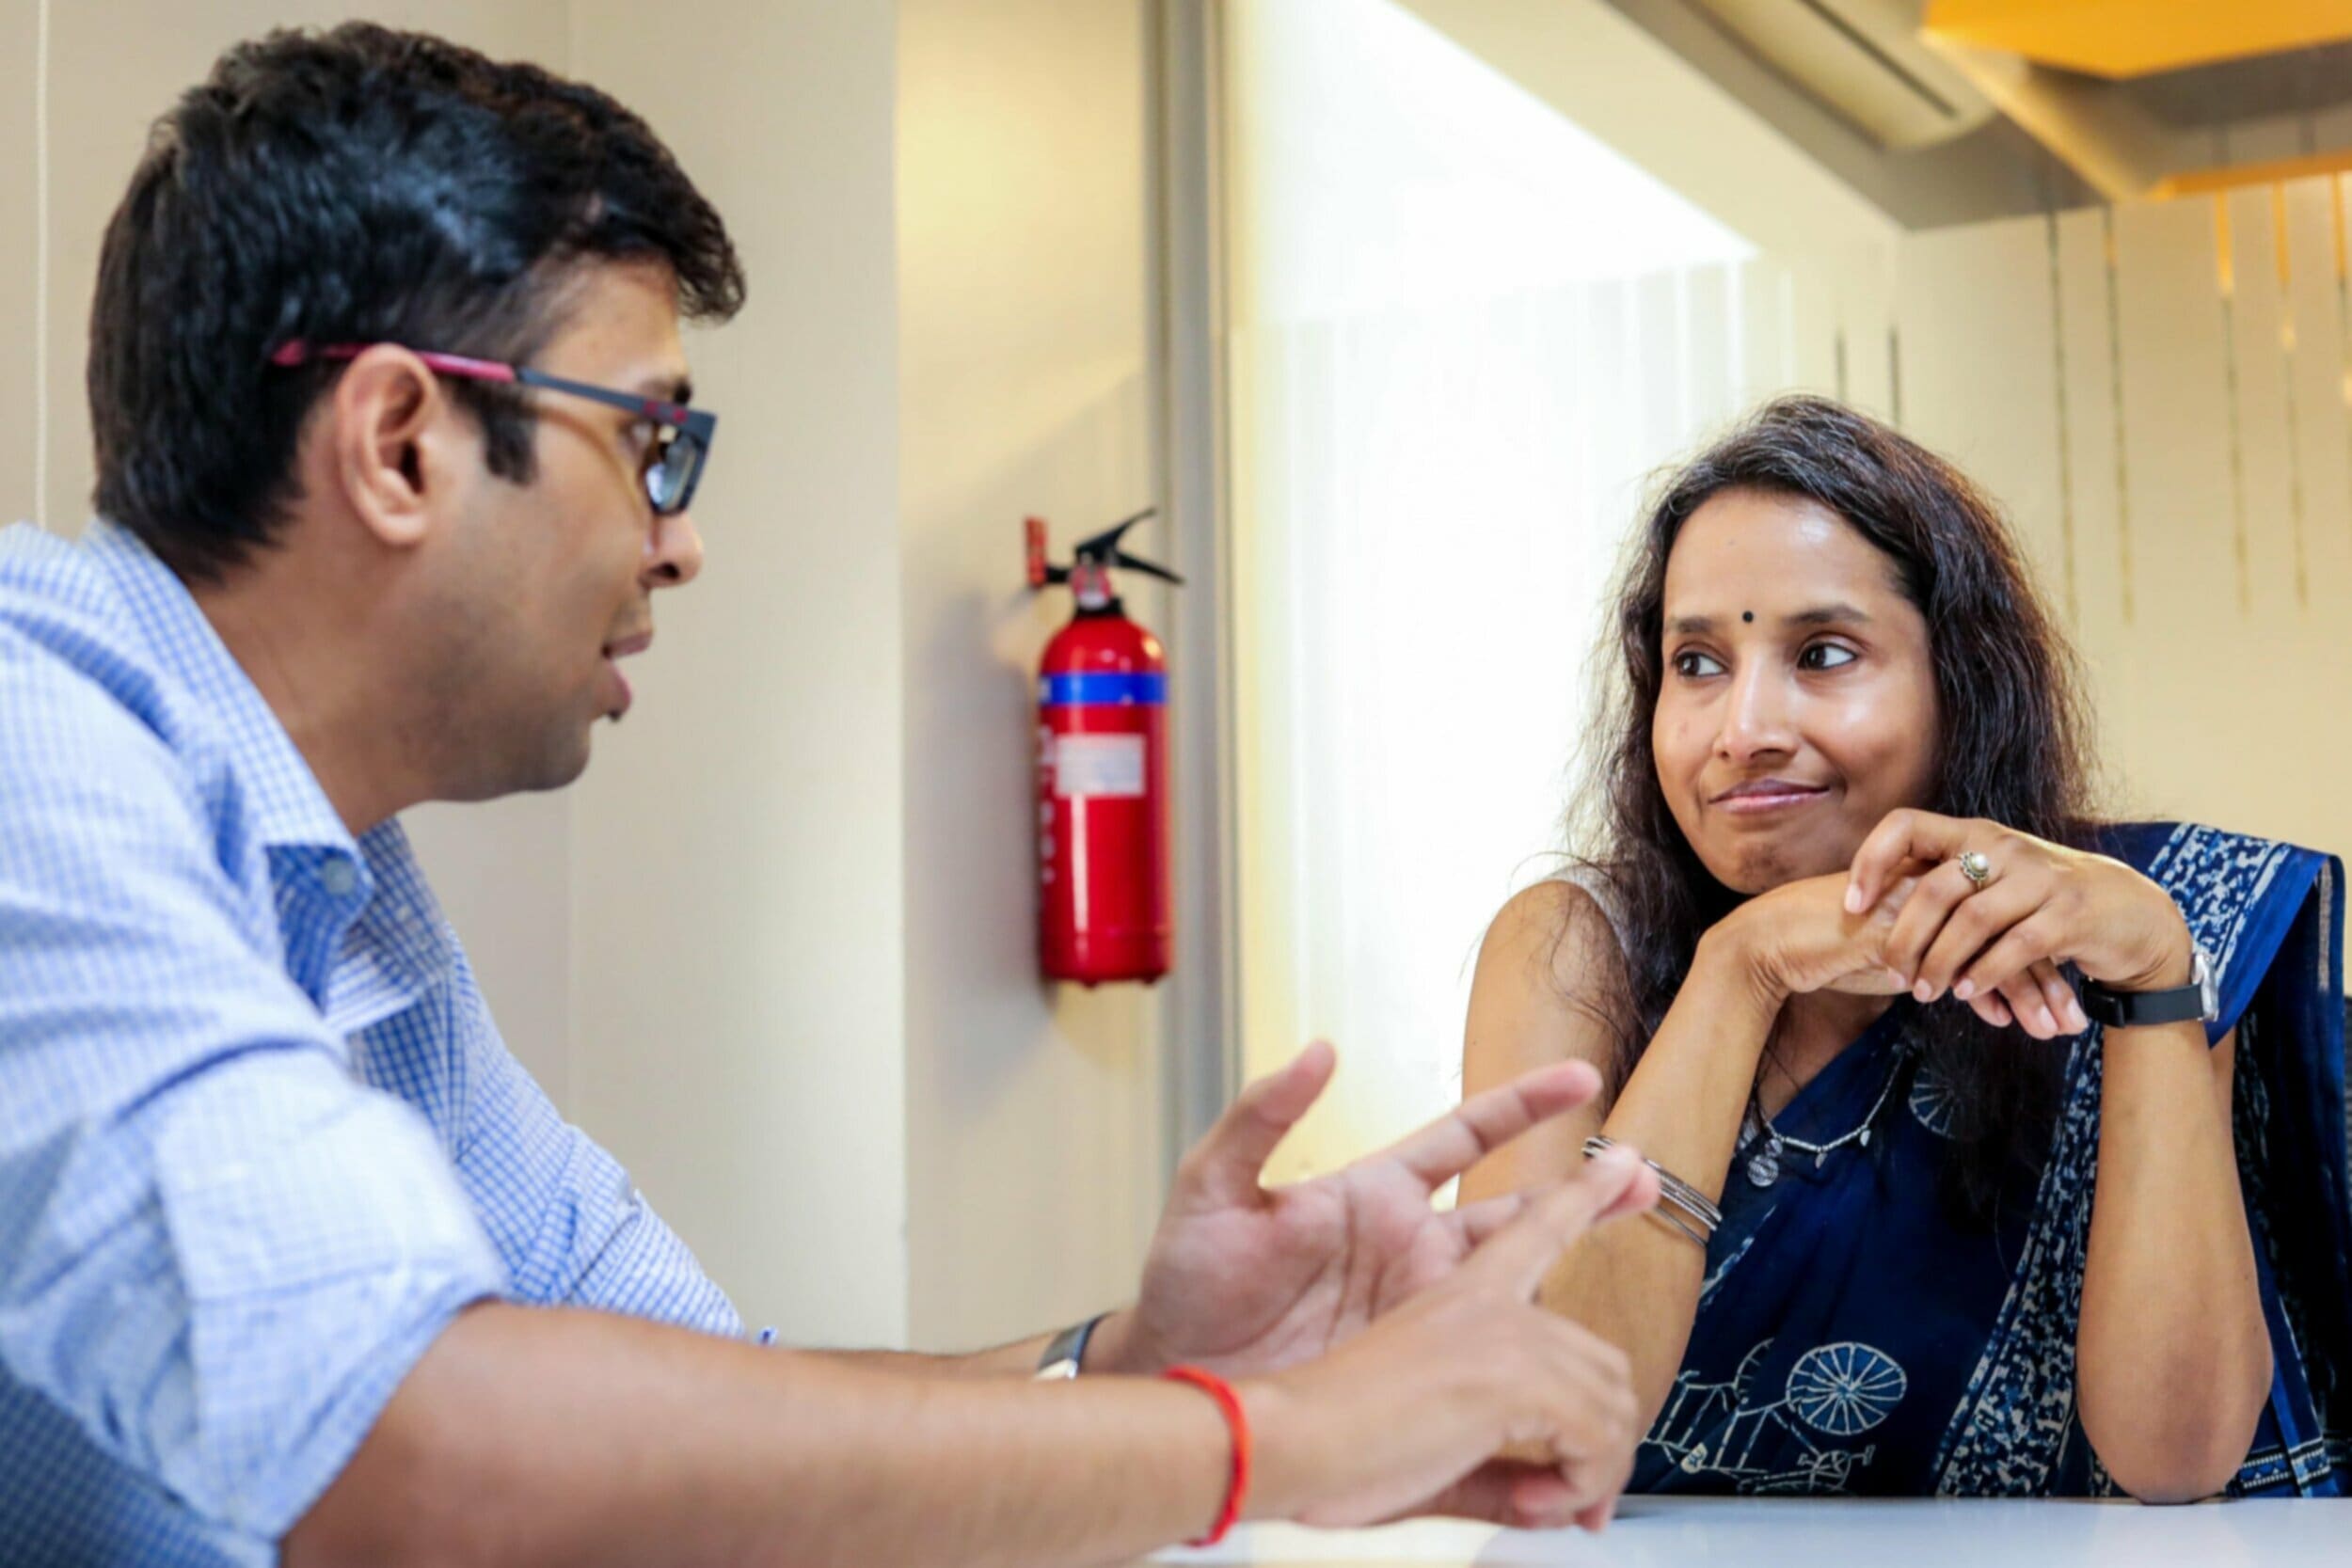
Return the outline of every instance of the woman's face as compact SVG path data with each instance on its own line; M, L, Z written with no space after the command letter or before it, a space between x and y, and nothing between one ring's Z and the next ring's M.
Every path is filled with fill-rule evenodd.
M1715 879L1742 895L1844 869L1865 837L1889 811L1930 801L1939 722L1926 620L1898 587L1892 562L1835 513L1809 499L1737 488L1708 499L1685 523L1669 556L1663 595L1663 677L1651 734L1660 785L1687 841Z

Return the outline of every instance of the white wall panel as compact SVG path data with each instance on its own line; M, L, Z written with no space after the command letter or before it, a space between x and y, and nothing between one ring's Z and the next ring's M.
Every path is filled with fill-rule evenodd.
M1740 264L1737 272L1740 337L1738 403L1743 409L1778 388L1798 383L1793 335L1793 282L1786 266L1772 259L1759 256Z
M2230 341L2227 382L2234 401L2228 426L2231 452L2233 550L2245 557L2244 610L2258 619L2292 613L2308 589L2308 554L2299 459L2291 415L2292 363L2279 230L2284 208L2276 186L2234 190L2225 197L2230 285L2223 295Z
M2132 479L2135 547L2132 567L2139 619L2150 624L2181 626L2212 610L2217 594L2233 595L2239 574L2233 544L2228 348L2219 293L2215 217L2210 200L2120 208L2116 227L2125 463Z
M1914 437L1951 458L2003 503L2044 588L2062 596L2068 569L2058 442L2058 362L2049 281L2049 242L2046 222L2037 218L1950 229L1915 237L1901 250L1896 313L1901 349L1903 427Z
M2058 383L2062 401L2061 507L2072 524L2075 629L2087 656L2111 644L2136 609L2126 570L2128 480L2121 466L2122 402L2115 377L2118 362L2113 332L2117 303L2110 260L2108 213L2086 210L2054 217L2057 249L2054 318L2058 338Z
M1684 388L1683 424L1699 431L1715 431L1743 410L1738 353L1742 343L1734 316L1738 281L1735 266L1720 263L1696 266L1682 275L1684 298L1682 341L1683 361L1676 373Z
M2347 296L2344 279L2339 176L2296 181L2285 187L2289 261L2285 302L2293 323L2295 345L2288 361L2296 416L2294 438L2300 477L2311 604L2319 608L2352 605L2352 380L2347 380Z

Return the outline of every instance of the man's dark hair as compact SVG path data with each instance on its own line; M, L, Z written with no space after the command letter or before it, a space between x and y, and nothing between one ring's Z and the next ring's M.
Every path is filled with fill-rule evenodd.
M96 450L96 509L135 532L184 578L214 578L268 544L298 493L294 462L300 424L340 367L272 368L267 357L287 341L387 342L508 361L528 360L561 326L565 294L582 262L666 262L688 320L724 320L741 307L742 269L721 219L643 120L601 92L527 64L500 63L437 39L354 23L323 34L284 30L230 49L159 123L105 236L92 313L87 377ZM533 477L532 416L511 387L453 380L453 395L482 422L490 470L518 483Z

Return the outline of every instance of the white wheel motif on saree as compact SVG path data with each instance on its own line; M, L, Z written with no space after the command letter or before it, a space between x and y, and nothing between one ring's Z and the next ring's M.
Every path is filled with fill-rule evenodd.
M1921 1064L1907 1100L1909 1108L1920 1124L1939 1137L1951 1138L1955 1108L1954 1097L1950 1085L1929 1065Z
M1793 1365L1787 1384L1788 1401L1799 1417L1815 1429L1836 1436L1851 1436L1880 1424L1901 1400L1907 1388L1907 1375L1890 1356L1859 1342L1840 1342L1810 1350Z

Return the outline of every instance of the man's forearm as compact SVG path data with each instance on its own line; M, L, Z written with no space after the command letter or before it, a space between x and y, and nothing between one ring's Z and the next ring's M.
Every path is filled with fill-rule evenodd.
M798 1353L813 1358L867 1371L935 1379L998 1379L1022 1377L1034 1373L1049 1337L1041 1335L1020 1341L971 1353L941 1354L872 1349L857 1350L830 1350Z
M928 1377L1005 1378L1033 1376L1053 1335L1041 1334L1018 1341L966 1354L942 1354L871 1350L821 1352L824 1358L868 1370ZM1163 1365L1144 1353L1133 1332L1134 1313L1130 1307L1106 1314L1088 1340L1081 1369L1085 1373L1150 1374L1164 1370Z
M751 1347L602 1314L485 1305L465 1313L411 1372L354 1461L284 1543L287 1562L709 1563L1038 1565L1122 1559L1201 1531L1215 1517L1229 1477L1230 1439L1216 1406L1195 1389L1133 1378L1040 1387L884 1375L854 1362Z

